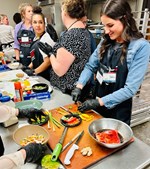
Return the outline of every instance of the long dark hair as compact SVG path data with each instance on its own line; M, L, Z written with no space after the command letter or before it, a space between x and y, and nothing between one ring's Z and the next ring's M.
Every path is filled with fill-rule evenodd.
M122 51L122 57L123 59L126 55L126 51L128 46L131 39L138 39L143 37L142 33L140 32L139 31L136 25L136 22L133 16L130 5L129 4L126 0L107 0L103 7L102 7L100 15L105 15L113 19L117 20L119 19L122 23L124 27L123 33L122 33L121 37L122 37L124 41ZM101 48L100 51L101 58L102 58L105 52L110 45L110 44L114 41L110 39L108 35L104 35L104 40Z

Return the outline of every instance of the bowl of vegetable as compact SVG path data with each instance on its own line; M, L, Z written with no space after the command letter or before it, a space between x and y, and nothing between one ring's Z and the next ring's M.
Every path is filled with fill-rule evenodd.
M43 113L40 113L36 115L35 118L29 118L28 121L30 124L37 125L42 125L48 122L49 118L49 116Z
M33 92L39 93L42 92L47 92L49 88L47 84L43 83L36 83L38 84L34 84L32 87Z
M49 135L48 131L44 128L40 126L36 125L26 125L21 127L16 130L15 131L13 134L13 139L16 143L17 144L21 146L24 146L30 143L39 143L43 144L47 143L49 139Z
M122 146L126 144L130 141L131 141L133 137L133 133L131 128L125 123L121 121L115 119L109 118L103 118L101 119L95 120L91 123L90 124L88 128L89 135L99 144L102 146L109 148L117 148Z

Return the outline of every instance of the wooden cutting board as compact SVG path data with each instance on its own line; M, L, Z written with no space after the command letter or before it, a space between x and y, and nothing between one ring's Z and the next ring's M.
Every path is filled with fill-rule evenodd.
M72 145L72 144L63 152L60 154L59 158L62 163L66 169L82 169L92 165L93 164L106 157L117 151L119 149L109 149L101 146L93 140L90 136L88 132L88 127L90 123L94 120L102 118L103 117L98 114L97 114L93 111L87 111L86 114L94 116L93 117L91 121L86 121L82 120L81 124L79 126L73 127L68 128L68 130L64 141L63 146L69 142L76 134L83 130L84 130L84 134L81 139L78 145L79 147L80 148L76 151L75 151L74 155L71 160L71 164L70 165L66 165L65 166L64 161L66 154ZM54 149L56 144L58 143L64 128L63 127L59 128L58 129L55 125L55 131L52 130L52 124L50 129L48 129L48 125L46 124L43 126L48 130L50 134L50 138L48 142L48 143L52 150ZM84 156L83 156L80 151L85 147L91 147L93 153L90 157ZM63 111L62 109L58 108L54 109L49 111L52 112L53 117L60 121L60 119L63 115L59 113L60 110ZM72 112L76 112L77 110L77 105L75 104L70 104L70 105L63 106L70 109L69 110ZM66 114L68 114L67 111Z

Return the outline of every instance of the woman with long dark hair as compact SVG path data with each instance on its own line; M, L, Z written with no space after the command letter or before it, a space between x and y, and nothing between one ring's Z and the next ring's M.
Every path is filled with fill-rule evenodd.
M99 112L102 116L112 118L118 119L130 125L132 106L132 98L139 88L142 82L148 66L150 53L150 44L143 37L136 26L136 23L133 17L130 6L126 0L107 0L102 8L101 13L101 21L104 26L104 35L96 50L91 56L89 60L81 74L76 86L76 87L72 92L73 100L76 101L80 100L80 98L82 91L92 75L96 73L96 86L95 93L96 99L87 100L81 104L78 108L81 111L89 110L90 109L94 109Z

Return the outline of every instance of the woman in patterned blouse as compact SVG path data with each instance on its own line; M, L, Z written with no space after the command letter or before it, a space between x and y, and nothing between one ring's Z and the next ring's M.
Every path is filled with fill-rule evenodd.
M85 27L84 23L80 19L85 16L85 5L83 0L63 0L62 3L62 21L66 28L66 31L64 31L59 40L54 46L53 48L47 44L39 43L39 47L48 55L49 55L52 68L50 71L50 84L60 89L62 92L71 94L70 93L70 91L74 88L74 84L75 84L80 74L83 69L85 64L88 60L89 56L91 55L91 51L90 36L88 31Z

